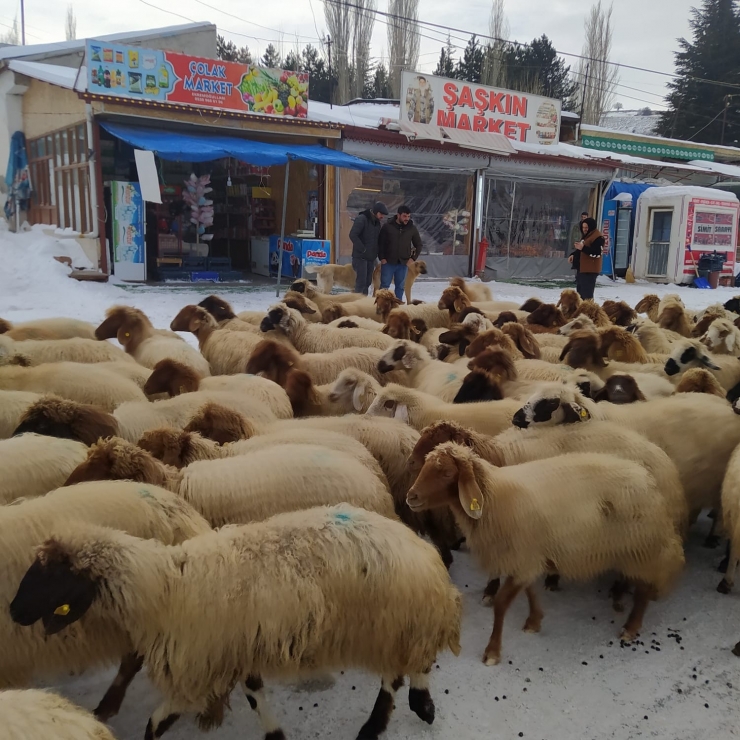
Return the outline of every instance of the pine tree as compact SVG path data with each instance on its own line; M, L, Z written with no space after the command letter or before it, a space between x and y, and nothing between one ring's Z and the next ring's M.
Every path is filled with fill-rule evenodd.
M436 76L451 78L455 78L455 64L452 56L453 52L450 38L448 38L447 44L441 49L439 61L437 66L433 73Z
M737 146L740 135L740 96L725 100L728 94L735 95L739 89L698 81L697 77L736 85L740 83L740 21L734 0L704 0L701 8L692 9L690 22L693 38L692 42L682 38L678 40L680 50L675 55L678 78L669 83L668 110L662 113L657 132L664 136L713 144L725 143ZM723 139L723 114L727 103L725 130Z
M233 41L226 41L222 35L217 35L217 58L226 61L238 62L242 64L252 64L252 60L251 53L248 46L241 47L237 47Z
M280 54L273 44L269 43L260 61L260 66L267 68L281 69L282 63Z
M282 69L286 70L295 71L301 71L301 60L297 52L292 50L287 53L285 60L283 62Z
M301 56L300 71L309 72L309 99L328 103L330 102L331 86L327 67L317 48L309 44L302 51Z
M561 100L564 104L574 93L575 85L570 76L570 68L558 55L548 36L544 35L525 45L510 45L504 55L507 74L507 87L514 90L542 95Z
M469 41L457 66L455 73L456 78L473 83L480 83L482 78L483 68L485 56L485 51L478 41L474 34Z
M366 92L365 97L372 99L383 98L392 98L391 84L387 68L382 61L375 69L372 82Z

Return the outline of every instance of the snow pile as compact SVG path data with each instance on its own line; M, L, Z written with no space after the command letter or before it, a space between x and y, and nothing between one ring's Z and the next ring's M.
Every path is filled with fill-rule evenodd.
M91 268L92 264L76 241L72 239L57 239L45 235L40 227L35 227L28 233L14 234L6 230L0 231L0 316L11 321L21 321L48 316L66 316L94 321L102 317L104 308L126 296L125 292L111 286L93 283L81 283L68 277L71 269L68 265L59 262L53 258L61 255L70 258L74 267Z

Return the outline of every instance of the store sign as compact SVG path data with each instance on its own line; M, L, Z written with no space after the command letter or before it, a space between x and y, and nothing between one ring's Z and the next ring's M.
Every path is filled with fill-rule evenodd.
M89 92L112 97L163 103L187 105L245 113L302 118L307 118L309 75L305 73L262 68L231 62L193 57L168 51L152 50L87 40L87 88Z
M413 123L433 124L443 128L502 134L515 141L544 145L550 145L559 141L561 113L561 104L558 100L461 81L404 71L401 80L400 117Z
M689 204L687 217L686 238L686 248L684 258L684 266L693 268L694 263L704 253L710 253L714 251L725 253L725 272L728 268L728 263L734 264L735 248L737 237L738 214L740 210L740 203L734 203L723 200L693 198Z
M648 143L631 140L614 138L608 138L583 134L581 138L581 143L584 148L594 149L609 152L618 152L635 156L656 157L667 157L673 159L714 161L714 152L706 149L701 149L678 145L653 142Z

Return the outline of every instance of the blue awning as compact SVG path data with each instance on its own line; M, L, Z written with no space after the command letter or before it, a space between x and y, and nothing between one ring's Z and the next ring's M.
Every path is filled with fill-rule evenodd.
M285 165L289 160L300 160L313 163L364 171L390 168L318 144L306 145L266 143L232 136L193 134L130 126L101 121L101 126L114 136L136 148L153 151L160 159L193 162L205 162L229 157L257 166Z

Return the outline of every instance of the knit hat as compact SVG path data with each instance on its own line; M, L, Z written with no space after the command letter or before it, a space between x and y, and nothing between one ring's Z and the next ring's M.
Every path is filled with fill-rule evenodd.
M384 215L388 215L389 213L387 207L384 203L379 201L375 203L372 209L373 214L380 213Z

